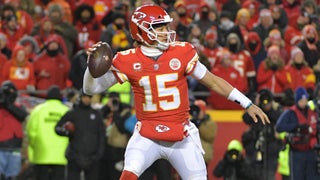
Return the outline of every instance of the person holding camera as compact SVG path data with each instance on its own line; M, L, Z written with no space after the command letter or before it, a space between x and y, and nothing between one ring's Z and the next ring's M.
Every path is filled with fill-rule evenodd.
M295 91L295 104L288 109L282 113L277 122L275 127L278 132L286 132L287 134L285 140L290 146L289 153L290 179L309 180L316 180L320 179L320 175L317 171L317 155L314 148L317 142L317 126L318 114L313 110L309 107L308 102L309 95L305 88L299 86Z
M204 157L207 168L213 157L213 149L214 151L213 145L217 132L217 124L211 119L210 115L206 113L206 107L207 105L205 101L199 99L194 101L190 108L189 112L191 116L191 122L193 122L199 130L200 138L202 146L205 152Z
M234 139L230 141L228 145L227 150L224 155L223 159L220 160L216 166L213 171L213 175L216 177L222 177L226 180L254 180L258 179L258 175L255 173L255 169L250 168L250 164L246 160L243 154L243 147L240 141Z
M124 124L126 120L131 117L132 113L131 111L132 109L130 105L120 101L120 93L112 91L114 92L109 92L108 97L109 98L107 104L102 107L102 111L103 115L106 120L108 125L107 130L107 141L105 147L104 155L101 160L100 173L101 171L100 179L119 180L123 167L124 153L129 139L132 134L130 131L125 128Z
M276 123L283 110L282 106L278 103L274 101L274 97L272 92L268 89L261 89L257 94L255 100L261 109L266 113L269 118L271 123L267 125L263 125L262 123L251 123L252 119L247 113L244 113L242 117L245 124L248 125L248 129L242 134L242 143L246 152L247 156L246 156L252 167L254 167L259 173L263 174L263 180L275 180L275 175L277 170L278 162L278 155L280 151L283 147L282 141L278 137L278 133L273 129Z
M21 152L23 136L23 130L22 123L28 115L28 113L25 108L22 107L15 104L15 102L18 96L18 92L16 86L12 82L7 80L3 82L0 88L0 179L10 179L16 177L20 173L21 165Z
M64 116L63 115L55 127L55 131L58 135L63 136L67 136L69 140L68 146L65 154L68 161L67 166L67 171L66 180L79 180L81 176L81 172L84 172L85 180L97 180L99 177L99 162L102 156L104 151L105 137L105 127L102 116L100 111L96 110L91 107L91 96L86 94L81 91L79 103L75 105L73 109L69 110Z

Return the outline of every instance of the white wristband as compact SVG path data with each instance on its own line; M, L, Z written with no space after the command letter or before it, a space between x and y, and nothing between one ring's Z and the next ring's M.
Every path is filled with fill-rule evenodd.
M235 102L239 104L244 108L246 109L250 107L252 105L252 101L237 89L235 87L231 92L228 97L228 100Z

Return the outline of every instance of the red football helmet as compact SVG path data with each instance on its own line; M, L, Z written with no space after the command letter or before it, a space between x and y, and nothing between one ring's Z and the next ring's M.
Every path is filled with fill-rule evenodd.
M159 32L155 31L154 26L154 25L161 24L166 24L172 22L172 19L164 9L157 5L156 5L148 4L150 5L145 5L141 6L134 11L131 16L130 23L130 32L133 39L137 41L145 44L149 46L153 45L155 41L157 42L157 46L156 47L163 50L167 49L169 45L175 41L176 32L168 28L168 32ZM166 42L160 41L158 39L158 35L161 35L159 34L164 35L165 33L166 37L167 35Z

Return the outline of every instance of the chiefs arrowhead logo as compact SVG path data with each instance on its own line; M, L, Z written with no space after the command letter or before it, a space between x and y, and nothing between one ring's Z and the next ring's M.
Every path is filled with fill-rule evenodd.
M158 124L155 128L156 131L160 133L169 131L171 129L169 127L164 125Z
M146 17L146 14L141 12L134 12L131 19L132 21L132 22L136 23L142 19Z

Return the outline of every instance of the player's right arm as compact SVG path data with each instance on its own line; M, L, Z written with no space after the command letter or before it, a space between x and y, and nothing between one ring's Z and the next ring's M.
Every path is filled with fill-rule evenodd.
M87 94L91 95L96 94L98 94L104 91L113 85L117 83L117 81L115 77L111 71L110 70L102 76L97 78L93 78L89 71L89 69L87 68L84 75L83 82L83 91Z

